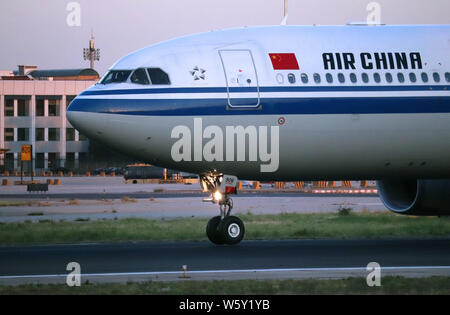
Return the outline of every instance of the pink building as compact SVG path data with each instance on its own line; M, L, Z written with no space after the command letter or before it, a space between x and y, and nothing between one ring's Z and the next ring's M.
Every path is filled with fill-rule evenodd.
M98 81L99 77L98 73L92 69L39 70L34 66L19 66L19 71L0 71L0 149L9 149L4 156L0 156L0 169L2 164L6 170L17 170L20 166L20 156L21 146L27 144L33 145L33 161L35 171L53 169L57 167L78 168L79 161L87 157L89 143L87 139L72 127L66 119L66 109L75 96Z

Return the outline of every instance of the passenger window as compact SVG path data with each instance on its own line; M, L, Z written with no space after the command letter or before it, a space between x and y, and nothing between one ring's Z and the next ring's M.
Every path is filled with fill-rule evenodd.
M429 82L428 81L428 77L427 73L423 72L421 75L422 81L425 83Z
M356 83L357 81L357 79L356 74L352 73L350 75L350 80L352 83Z
M447 82L450 82L450 73L448 72L445 73L445 78Z
M366 83L370 82L369 81L369 77L367 73L362 73L361 77L363 82Z
M393 79L393 78L391 74L392 73L386 73L385 77L387 82L390 83L392 83Z
M382 82L381 81L381 77L379 73L374 73L373 77L375 82L378 83Z
M440 77L439 73L435 72L433 74L433 78L436 83L439 83L440 81Z
M397 78L400 83L404 83L405 82L405 78L403 74L404 73L398 73L397 76Z
M314 73L313 78L314 78L314 82L318 84L322 81L321 80L320 74L316 73Z
M151 83L151 84L156 85L168 85L170 84L170 80L168 74L161 69L159 68L148 68L148 73L150 77Z
M121 83L126 82L132 71L133 70L110 70L101 81L102 82L99 83L104 84Z
M276 79L279 84L284 84L284 78L282 74L280 73L279 72L276 76Z
M133 83L145 85L151 84L150 83L146 73L145 69L141 68L135 70L131 76L130 80Z
M307 82L308 84L308 75L306 73L302 73L301 76L301 81L306 84Z
M345 83L345 76L341 73L339 73L338 76L338 81L341 83Z
M415 73L410 73L409 76L409 78L412 83L415 83L417 80Z
M326 81L329 83L333 83L333 78L332 74L328 73L326 75Z
M288 79L289 83L294 84L296 81L295 75L293 73L289 73L288 75Z

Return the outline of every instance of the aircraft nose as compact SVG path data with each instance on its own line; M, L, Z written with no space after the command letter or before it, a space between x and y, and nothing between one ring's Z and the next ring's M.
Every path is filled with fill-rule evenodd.
M92 113L88 109L86 100L78 97L76 97L70 104L66 111L66 117L70 124L81 133L87 136L91 135L94 131L95 133L94 128L98 127L99 123L94 120Z
M77 129L78 129L79 122L81 121L82 115L83 111L81 110L83 106L82 105L79 98L77 96L70 104L67 109L66 112L66 117L70 124Z

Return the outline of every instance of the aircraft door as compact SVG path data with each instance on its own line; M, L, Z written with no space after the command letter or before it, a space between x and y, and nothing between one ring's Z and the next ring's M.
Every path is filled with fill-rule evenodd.
M228 102L229 107L234 108L255 108L259 107L260 102L259 85L258 78L254 61L252 54L250 50L220 50L219 53L221 59L227 86Z

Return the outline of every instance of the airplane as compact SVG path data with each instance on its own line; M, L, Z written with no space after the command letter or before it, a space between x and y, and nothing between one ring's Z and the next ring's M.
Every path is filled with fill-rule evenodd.
M116 62L98 83L78 95L67 108L67 118L74 127L87 136L151 164L180 171L199 174L202 189L211 193L211 201L219 205L220 214L209 220L206 230L209 240L215 244L237 244L244 238L245 226L239 218L230 214L233 207L231 195L236 192L237 180L284 181L349 180L376 179L380 197L386 207L396 213L412 215L450 215L450 209L450 25L398 25L284 26L238 27L181 37L152 45L127 55Z

